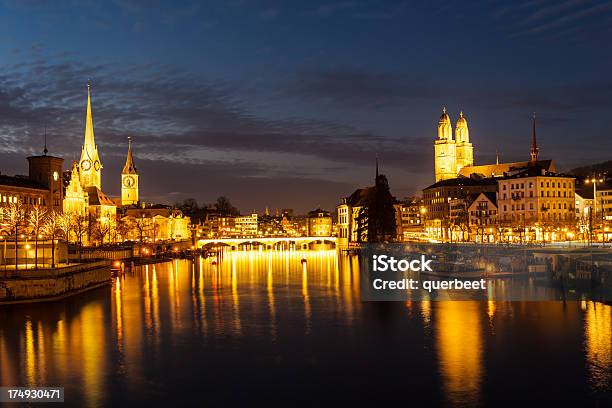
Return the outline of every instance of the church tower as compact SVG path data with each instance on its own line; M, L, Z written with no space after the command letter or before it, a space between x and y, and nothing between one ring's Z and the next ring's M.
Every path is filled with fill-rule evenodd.
M457 146L452 134L452 127L449 115L447 113L446 108L444 108L438 124L438 137L434 144L434 158L435 176L436 182L447 179L454 178L457 176L457 168L456 164L457 158Z
M81 156L79 163L80 169L80 181L83 188L96 187L101 190L101 173L102 165L99 158L97 145L95 144L90 92L90 84L88 81L87 88L87 98L86 121L84 140Z
M536 130L536 117L534 112L533 117L533 122L532 139L532 143L530 155L531 159L531 162L537 162L538 160L539 149L537 145Z
M473 166L473 145L470 143L469 132L467 121L462 112L461 111L460 116L457 122L455 134L456 142L456 171L459 172L464 166Z
M131 138L128 138L128 151L126 161L121 174L121 204L124 206L137 204L139 199L139 191L138 176L137 170L134 164L131 146Z

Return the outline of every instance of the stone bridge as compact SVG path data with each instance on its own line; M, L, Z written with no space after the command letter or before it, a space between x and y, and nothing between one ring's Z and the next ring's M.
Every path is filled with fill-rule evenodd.
M291 248L298 249L307 249L314 244L319 244L336 245L336 237L323 237L317 236L315 237L261 237L231 238L201 239L197 241L198 248L214 246L227 246L234 250L241 246L244 247L256 248L261 246L265 249L287 249Z

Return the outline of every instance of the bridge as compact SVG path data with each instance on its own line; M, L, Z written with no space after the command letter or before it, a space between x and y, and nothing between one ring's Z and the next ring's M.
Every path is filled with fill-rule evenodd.
M312 245L319 244L336 245L336 237L328 237L315 236L311 237L256 237L234 238L201 239L197 241L198 248L206 247L227 246L234 250L241 246L244 247L256 248L261 246L265 249L307 249Z

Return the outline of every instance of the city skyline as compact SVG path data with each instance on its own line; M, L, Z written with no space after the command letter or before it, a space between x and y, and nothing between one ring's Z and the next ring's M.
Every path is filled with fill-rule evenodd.
M23 174L26 169L25 156L41 153L46 126L50 153L64 157L67 165L77 158L85 124L85 83L91 78L96 135L105 167L103 186L111 195L119 195L121 169L125 159L128 135L133 138L135 162L143 176L141 190L144 201L173 203L192 196L200 202L212 202L220 195L227 195L242 212L268 207L293 208L302 213L320 206L331 210L341 197L373 182L375 154L381 158L381 171L388 176L393 194L401 199L433 183L433 150L437 121L443 106L448 108L453 124L462 110L468 119L477 164L492 163L498 150L503 161L529 159L532 111L538 112L538 137L541 158L554 158L560 171L608 159L610 119L602 113L609 109L611 88L604 75L612 65L608 50L610 6L606 1L577 4L524 3L486 8L484 4L431 9L402 3L362 3L312 4L303 10L286 8L275 2L249 4L242 2L204 9L195 2L165 14L163 1L152 11L137 1L73 7L74 21L64 21L66 32L49 37L55 6L32 2L27 6L4 3L4 31L0 33L0 125L0 156L3 174ZM479 23L465 26L456 38L441 38L430 23L455 26L462 21ZM23 36L17 26L27 22L36 26ZM495 46L476 37L487 29ZM260 39L244 37L250 28L257 29ZM348 32L354 32L355 41L342 48ZM508 23L498 30L489 27L501 19ZM356 56L369 57L356 64ZM152 42L159 44L158 56Z

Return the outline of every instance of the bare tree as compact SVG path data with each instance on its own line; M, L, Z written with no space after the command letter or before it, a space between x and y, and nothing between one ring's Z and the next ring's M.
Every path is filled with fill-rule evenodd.
M46 208L38 205L34 205L28 215L28 221L29 227L34 236L35 240L35 268L38 269L38 245L39 237L43 229L48 212Z
M126 240L130 229L130 226L127 221L123 220L119 220L117 223L116 230L117 234L121 237L122 240Z
M76 237L76 241L79 247L79 258L81 253L80 250L83 245L83 238L89 230L89 216L87 215L78 214L73 216L73 224L74 230Z
M21 229L25 229L27 224L26 223L27 215L26 208L18 200L16 203L12 203L4 209L4 215L2 218L2 227L9 232L9 236L14 237L15 251L15 269L18 270L18 242Z
M93 227L94 237L100 241L100 245L103 245L105 237L110 233L111 229L111 225L109 221L101 220L97 220L99 221L96 221Z
M138 216L134 217L134 221L133 223L135 228L138 230L139 234L139 239L142 244L144 235L148 228L150 223L147 217L146 218L146 214L144 211L140 213L139 212Z
M45 233L45 235L51 239L51 268L55 268L55 241L58 237L61 232L60 227L61 220L62 214L54 210L48 214L43 230Z

